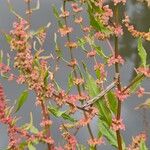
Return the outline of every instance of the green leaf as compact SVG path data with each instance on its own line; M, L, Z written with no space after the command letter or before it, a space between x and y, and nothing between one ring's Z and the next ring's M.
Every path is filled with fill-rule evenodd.
M85 51L86 51L85 46L86 42L84 38L79 38L77 43L79 47L80 47Z
M45 73L44 81L44 85L47 85L48 84L48 80L49 74L48 69Z
M95 45L94 47L98 55L102 57L106 60L109 58L104 54L104 53L101 47Z
M97 85L95 80L87 71L86 74L86 79L85 77L86 84L86 88L90 96L93 97L97 96L100 92L100 90Z
M85 85L86 89L87 90L90 97L92 98L96 96L100 93L100 91L99 87L98 87L96 82L94 78L88 73L86 66L84 66L84 67L86 71L86 75L85 79L86 83ZM106 121L108 124L109 126L111 122L111 112L108 108L103 100L103 98L102 98L98 100L95 104L97 107L99 111L99 114L101 119Z
M1 49L0 54L0 63L4 62L3 61L3 51Z
M35 134L39 132L37 128L33 126L30 127L30 132Z
M73 86L73 78L72 71L68 76L68 82L67 91L70 91Z
M28 149L31 150L36 150L36 149L30 142L28 145Z
M110 90L107 94L107 98L109 103L109 107L111 111L115 114L117 113L117 106L118 102L116 97L115 94L111 91Z
M102 10L97 7L96 7L94 3L90 2L88 5L88 12L90 23L91 26L98 31L99 31L103 32L107 34L111 34L111 32L108 28L107 30L107 26L106 28L98 19L97 21L94 15L96 13L102 14L104 12Z
M106 105L104 101L102 100L104 99L99 99L101 100L97 101L95 105L96 105L99 111L99 118L104 121L110 126L112 119L111 111L109 109Z
M59 27L62 27L63 26L63 22L62 24L61 20L59 16L59 13L56 7L56 6L53 5L52 8L54 15L56 18L58 22Z
M130 87L130 92L135 92L140 85L144 79L144 76L141 78ZM131 81L135 81L142 75L139 74Z
M18 100L17 101L17 107L15 112L18 112L20 109L24 104L27 100L29 94L27 90L26 90L22 92Z
M111 145L117 148L118 147L117 140L115 132L111 130L109 126L104 122L103 123L100 119L99 121L99 134L104 136L109 142Z
M138 55L139 55L141 60L142 66L146 67L147 54L145 49L144 48L142 44L142 40L140 37L138 40Z
M148 149L144 141L141 141L140 146L140 150L148 150Z
M7 66L10 66L10 56L7 52Z
M55 51L58 57L62 58L63 56L62 52L58 43L57 36L56 32L55 34L54 32L54 37L55 47Z
M60 117L61 117L66 120L68 120L72 122L75 122L76 120L70 116L70 115L65 112L67 111L60 111L59 108L55 107L51 105L49 105L48 109L54 116L59 118Z
M12 39L11 35L5 33L4 36L5 34L5 38L8 43L10 43Z
M86 147L85 146L81 144L77 144L77 150L86 150Z

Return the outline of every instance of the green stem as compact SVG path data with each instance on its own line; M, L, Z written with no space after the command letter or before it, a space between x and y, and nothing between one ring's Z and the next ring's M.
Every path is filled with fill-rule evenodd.
M117 88L120 92L121 90L121 86L120 75L119 64L117 63L115 63L115 73L118 74L119 74L117 86ZM120 130L117 130L116 133L118 146L118 150L122 150L122 142ZM119 40L117 36L115 36L115 58L117 58L119 54L119 53L118 44L119 46L118 40ZM119 120L121 116L121 102L118 98L118 100L117 115L116 117L118 121ZM115 20L115 24L118 25L118 21L119 23L118 18L118 5L116 5L115 8L114 12Z

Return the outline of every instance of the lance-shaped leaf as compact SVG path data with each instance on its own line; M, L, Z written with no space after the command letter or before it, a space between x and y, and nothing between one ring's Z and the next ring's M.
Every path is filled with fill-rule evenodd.
M59 108L55 107L56 106L49 105L48 109L50 113L51 112L55 117L59 117L57 118L61 117L66 120L68 120L72 122L75 122L76 120L68 114L67 113L66 111L60 111Z
M131 88L130 86L130 92L135 92L137 89L141 84L144 79L144 76L141 76L141 74L138 74L131 82L131 83L134 82L134 84L132 84ZM136 81L136 82L135 83L135 81Z
M94 14L99 13L99 14L103 13L103 9L102 11L99 7L95 6L96 5L92 2L89 2L88 5L88 11L87 9L88 13L90 22L90 24L96 31L100 31L105 33L106 34L111 34L111 31L106 27L98 20L97 21L94 15Z
M105 137L111 145L117 148L118 147L117 140L115 132L114 133L106 123L101 121L100 119L99 121L99 127L98 125L99 129L99 136L101 136L101 135Z
M73 86L73 78L72 71L68 76L68 82L67 91L69 92Z
M85 146L81 144L77 144L77 150L86 150L86 147Z
M36 149L30 142L28 145L28 149L31 150L36 150Z
M22 18L14 9L14 8L11 3L10 0L5 1L7 2L9 9L17 18L22 19Z
M117 106L118 102L116 97L114 93L111 91L110 90L107 94L107 97L109 104L108 104L111 111L115 114L117 114Z
M100 91L99 87L98 87L96 82L94 78L89 74L85 64L84 63L85 73L86 71L85 81L86 81L85 85L89 95L91 98L96 97L100 92ZM99 113L100 119L101 119L107 122L108 125L110 125L111 121L111 112L108 107L107 108L105 101L104 103L103 98L101 98L93 105L96 105L99 111Z
M22 92L18 100L17 101L17 107L15 112L18 112L20 109L24 104L27 100L29 94L27 90L26 90Z
M0 63L4 62L3 61L3 51L1 49L0 54Z
M63 56L62 52L59 45L57 38L57 34L55 33L54 32L54 37L55 47L55 51L58 57L62 58Z
M140 150L148 150L148 149L144 141L141 141L140 146Z
M138 54L140 57L142 65L143 66L145 67L146 65L147 55L146 51L143 46L142 44L142 40L140 37L138 40Z
M6 41L8 42L6 43L10 43L12 39L11 35L4 33Z
M52 8L54 15L58 22L59 27L62 27L63 25L63 24L59 16L59 13L56 7L56 6L53 5Z

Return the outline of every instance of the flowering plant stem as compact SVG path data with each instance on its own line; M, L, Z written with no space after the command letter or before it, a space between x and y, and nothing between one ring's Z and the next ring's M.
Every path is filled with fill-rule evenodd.
M32 13L31 6L31 0L28 0L27 3L27 12L26 10L27 15L27 19L29 26L28 30L30 33L31 27L31 17ZM47 108L46 107L44 102L44 98L41 102L42 115L43 115L44 120L50 120L50 119ZM44 125L45 131L45 133L46 137L50 137L51 136L50 125L46 125L45 127ZM48 150L52 150L53 145L48 143L47 142L47 146ZM31 38L30 37L28 42L31 44L32 44Z
M121 91L121 87L120 74L119 65L116 61L115 66L115 73L120 75L118 77L117 90ZM122 150L122 142L120 130L117 130L116 133L117 136L118 150ZM118 13L118 4L117 4L114 9L115 24L118 25L119 22L118 19L119 21L118 16L119 18ZM114 40L115 44L114 42L115 46L115 57L116 59L119 53L118 46L119 45L118 41L118 37L116 35L115 38L115 42ZM118 121L119 120L121 115L121 102L118 98L118 100L117 115L116 117Z
M88 131L90 135L91 139L94 139L94 134L93 136L92 130L89 123L88 122L87 127ZM74 58L72 50L73 49L69 47L70 55L71 60L75 59ZM77 89L78 92L81 97L81 90L79 85L76 85ZM66 0L64 0L63 5L63 11L66 11ZM77 78L77 73L75 67L73 69L74 77ZM64 19L66 27L68 26L67 23L67 19L65 16ZM67 41L70 42L70 36L68 32L67 37ZM84 109L83 112L86 119L86 113ZM95 145L94 148L94 150L96 150L97 149Z

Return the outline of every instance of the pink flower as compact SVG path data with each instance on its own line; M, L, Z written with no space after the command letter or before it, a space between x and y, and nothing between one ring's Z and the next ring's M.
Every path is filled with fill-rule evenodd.
M83 8L82 7L78 7L78 4L76 3L72 3L71 5L74 12L77 13L83 10Z
M64 18L69 16L69 11L62 11L62 12L59 16L59 17L63 17Z
M82 23L83 19L81 16L77 18L76 17L74 22L78 24Z
M50 137L46 137L48 138L44 138L43 140L45 143L52 144L54 143L54 140Z
M116 120L118 119L114 118L112 120L111 128L115 131L119 130L122 129L120 130L125 130L125 126L122 121L122 119Z
M82 85L84 83L84 79L80 78L77 78L73 80L73 83L76 85Z
M21 84L25 82L25 78L24 75L19 75L18 79L15 81L19 84Z
M124 60L119 54L116 58L114 55L112 56L108 59L108 66L110 66L116 63L124 64Z
M9 75L8 81L11 81L15 79L15 75L14 74L10 74L10 77Z
M134 137L132 137L132 141L131 145L128 146L127 150L139 150L140 148L141 142L145 142L147 138L146 133L142 132L144 133L141 133L138 135Z
M137 90L136 94L137 92L138 97L140 97L144 95L145 89L142 87L141 87Z
M97 138L99 139L96 138L88 140L88 142L90 146L94 146L103 144L104 142L103 138Z
M114 5L118 5L117 4L122 2L124 5L126 2L126 0L114 0Z
M0 73L5 74L3 73L7 73L11 70L10 67L2 63L0 63Z
M90 32L90 29L92 28L88 27L84 27L82 28L85 33L88 32Z
M42 120L42 122L40 124L41 127L49 126L52 125L52 121L50 120Z
M150 77L150 67L140 67L136 69L137 73L141 73L145 75L146 77Z
M96 54L96 50L91 50L91 51L87 53L87 57L94 57Z
M117 26L119 27L115 27L114 30L114 34L118 37L122 35L123 35L123 30L121 26Z
M5 98L4 91L2 86L0 83L0 122L2 118L3 119L5 115L5 111L6 107Z
M64 25L63 27L62 27L58 30L60 33L62 37L72 32L73 30L73 28L72 27L68 27Z
M115 94L119 100L123 102L126 98L127 100L128 95L129 97L129 92L127 91L124 92L123 90L121 91L117 89L115 92Z
M99 1L94 1L95 6L100 7L101 8L103 4L103 0L97 0Z

